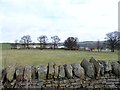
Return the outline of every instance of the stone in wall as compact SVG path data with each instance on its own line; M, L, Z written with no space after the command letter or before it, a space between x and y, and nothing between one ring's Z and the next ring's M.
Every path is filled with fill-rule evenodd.
M1 66L0 68L0 81L2 78L2 72L3 68Z
M105 71L104 68L103 64L101 64L100 75L103 76Z
M117 61L120 65L120 60L118 61Z
M14 78L15 70L15 66L8 66L6 69L7 73L6 78L10 81L12 81Z
M56 64L54 64L53 68L54 66L54 79L57 79L58 77L58 65Z
M50 62L49 64L48 62L48 77L47 75L48 79L53 79L54 75L54 63Z
M108 72L112 71L112 67L109 61L106 60L106 70L104 71Z
M72 69L73 69L71 65L70 64L66 64L64 65L65 71L65 75L66 73L67 78L69 78L69 79L73 77Z
M84 68L85 72L86 75L91 78L94 78L95 74L94 66L92 62L91 64L88 60L84 59L81 63L81 66Z
M37 72L38 74L37 66L31 66L31 76L32 80L33 80L37 79Z
M38 79L42 80L46 79L47 75L47 66L45 65L39 65L37 69L38 71Z
M61 65L59 67L58 73L59 72L58 78L60 79L64 79L65 77L65 72L64 67L65 66Z
M120 64L117 62L112 62L111 66L112 64L112 70L115 75L119 77L120 77Z
M18 68L17 66L15 72L16 78L17 81L22 81L24 78L24 67L20 66Z
M4 84L7 80L6 75L7 77L7 71L5 67L2 71L2 75L1 79L3 86Z
M2 85L2 72L3 68L1 66L0 68L0 90L2 90L3 86Z
M95 74L98 78L100 75L100 73L102 65L96 60L92 57L90 60L91 63L93 63L95 70Z
M104 73L110 72L112 70L111 63L110 65L109 61L105 60L107 61L101 60L98 61L104 66Z
M81 67L81 65L77 63L73 63L75 64L72 64L73 70L74 75L79 78L84 79L85 77L85 73L83 67Z
M28 66L25 66L24 75L24 79L28 81L31 81L32 79L32 69L31 71L32 67L30 65L26 65Z

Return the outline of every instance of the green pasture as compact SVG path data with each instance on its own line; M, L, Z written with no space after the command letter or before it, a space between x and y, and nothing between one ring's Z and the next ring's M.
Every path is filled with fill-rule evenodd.
M71 63L80 63L84 58L89 59L92 57L93 57L98 60L104 60L117 61L118 59L118 55L117 53L107 52L97 52L81 51L77 51L61 50L12 50L8 49L10 50L2 50L2 65L4 66L13 65L17 64L15 65L24 65L29 64L29 65L33 64L31 65L47 64L49 62L54 62L58 64Z
M0 50L7 50L11 48L11 45L8 43L0 43Z
M13 65L28 65L26 64L32 65L47 64L49 62L54 62L58 64L73 63L79 63L85 58L89 60L92 56L93 57L98 60L109 60L110 62L113 61L117 61L118 59L118 53L114 52L115 53L111 52L96 52L82 51L78 51L62 50L14 50L16 49L12 50L10 48L10 44L4 43L5 44L0 44L1 47L2 45L2 49L0 49L1 52L2 50L1 57L3 58L0 58L0 65L4 66Z

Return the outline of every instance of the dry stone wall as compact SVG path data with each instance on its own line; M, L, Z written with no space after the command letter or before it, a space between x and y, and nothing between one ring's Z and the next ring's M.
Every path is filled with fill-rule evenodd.
M38 88L43 90L44 89L52 89L56 90L61 89L76 89L78 90L82 88L83 89L92 89L96 88L103 89L116 89L116 90L120 89L120 62L113 62L111 63L106 60L107 61L101 60L97 60L93 58L92 58L89 60L84 59L81 63L77 63L61 65L58 65L52 62L47 65L43 65L41 64L36 66L32 66L28 65L24 67L25 66L10 66L6 68L2 69L0 69L0 77L1 75L0 82L1 80L0 87L1 89L12 88L18 88L22 89L27 88Z

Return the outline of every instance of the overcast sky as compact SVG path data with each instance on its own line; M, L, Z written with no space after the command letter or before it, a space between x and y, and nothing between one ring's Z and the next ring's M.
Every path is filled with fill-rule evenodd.
M20 38L24 35L30 35L32 39L33 42L37 42L37 37L41 35L45 35L48 36L49 42L51 36L57 35L60 37L61 41L62 42L69 37L73 36L74 37L78 37L79 41L91 41L104 40L106 33L107 33L118 30L118 1L120 0L0 0L0 37L0 42L13 42L17 39L20 40Z

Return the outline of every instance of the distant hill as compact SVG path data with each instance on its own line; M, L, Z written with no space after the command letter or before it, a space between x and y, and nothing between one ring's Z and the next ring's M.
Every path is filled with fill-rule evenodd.
M79 42L80 47L84 47L93 48L97 48L98 44L98 41L82 41L84 42ZM106 48L106 44L105 46L104 41L99 41L99 46L103 48Z

